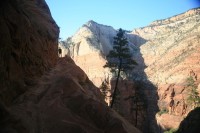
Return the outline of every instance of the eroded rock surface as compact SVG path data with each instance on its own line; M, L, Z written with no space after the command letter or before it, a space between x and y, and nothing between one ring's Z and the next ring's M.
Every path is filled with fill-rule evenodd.
M46 71L54 67L56 63L58 58L57 53L57 45L58 41L59 31L58 27L55 22L52 18L49 9L44 0L2 0L0 3L0 43L1 41L0 50L0 82L1 86L0 91L0 100L5 104L9 104L20 94L24 92L33 84L34 84L33 79L39 77Z
M18 100L16 105L10 108L10 112L15 116L20 119L28 132L44 132L53 133L57 132L60 133L64 132L75 133L81 133L79 132L88 133L139 133L141 132L115 112L105 105L101 95L99 89L95 87L82 70L77 66L74 63L69 57L65 57L59 61L57 66L48 74L43 76L39 81L38 85L27 92L22 96Z

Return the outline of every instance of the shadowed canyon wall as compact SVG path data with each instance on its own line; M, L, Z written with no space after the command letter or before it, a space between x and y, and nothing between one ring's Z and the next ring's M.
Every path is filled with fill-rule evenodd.
M200 107L199 107L197 108L196 108L190 112L186 118L185 117L183 121L182 121L178 130L176 133L199 133L200 129L200 122L199 124L200 118Z
M0 91L0 100L5 104L10 104L18 95L22 93L34 83L34 78L40 77L44 72L49 70L54 67L56 63L58 58L57 53L57 42L59 34L59 29L55 22L52 18L49 9L44 0L2 0L0 3L0 41L0 82L1 86Z

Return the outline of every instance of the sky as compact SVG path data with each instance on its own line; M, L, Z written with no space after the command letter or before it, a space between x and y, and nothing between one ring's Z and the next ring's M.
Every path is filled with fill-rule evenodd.
M200 0L46 0L49 7L52 15L54 19L60 28L60 36L61 40L65 40L66 38L71 36L84 24L90 20L92 20L100 24L108 25L113 27L113 28L117 29L121 28L125 30L132 30L136 28L143 27L148 25L152 22L156 20L163 19L182 13L188 10L193 8L200 7Z

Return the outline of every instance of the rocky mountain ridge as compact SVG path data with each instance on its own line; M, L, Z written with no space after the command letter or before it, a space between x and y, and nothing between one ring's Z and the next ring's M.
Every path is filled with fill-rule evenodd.
M76 44L79 44L79 46L80 47L74 48L78 50L72 52L70 49L70 51L73 57L80 56L84 55L89 53L96 52L96 50L100 50L100 52L104 54L108 54L109 51L112 47L112 45L108 45L108 44L112 44L112 39L116 34L116 30L111 27L112 26L101 25L91 20L89 21L81 27L73 37L71 37L69 41L70 41ZM90 47L86 47L88 46L84 43L88 43ZM85 39L87 40L84 40ZM92 51L89 51L90 50Z
M187 11L184 13L179 14L171 17L167 19L159 20L157 20L151 23L150 26L153 26L164 25L179 21L183 20L187 18L195 15L199 15L200 11L199 8L193 8L195 9L191 9Z

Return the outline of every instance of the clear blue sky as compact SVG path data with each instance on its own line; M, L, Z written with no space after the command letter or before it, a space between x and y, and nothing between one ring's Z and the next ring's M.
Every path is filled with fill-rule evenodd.
M164 19L184 12L190 9L195 8L200 6L200 0L46 0L47 3L51 11L53 17L60 28L60 38L64 40L68 37L72 35L84 24L89 20L93 20L98 23L111 26L116 29L121 28L127 30L132 30L135 28L141 27L149 25L152 21L160 19Z

